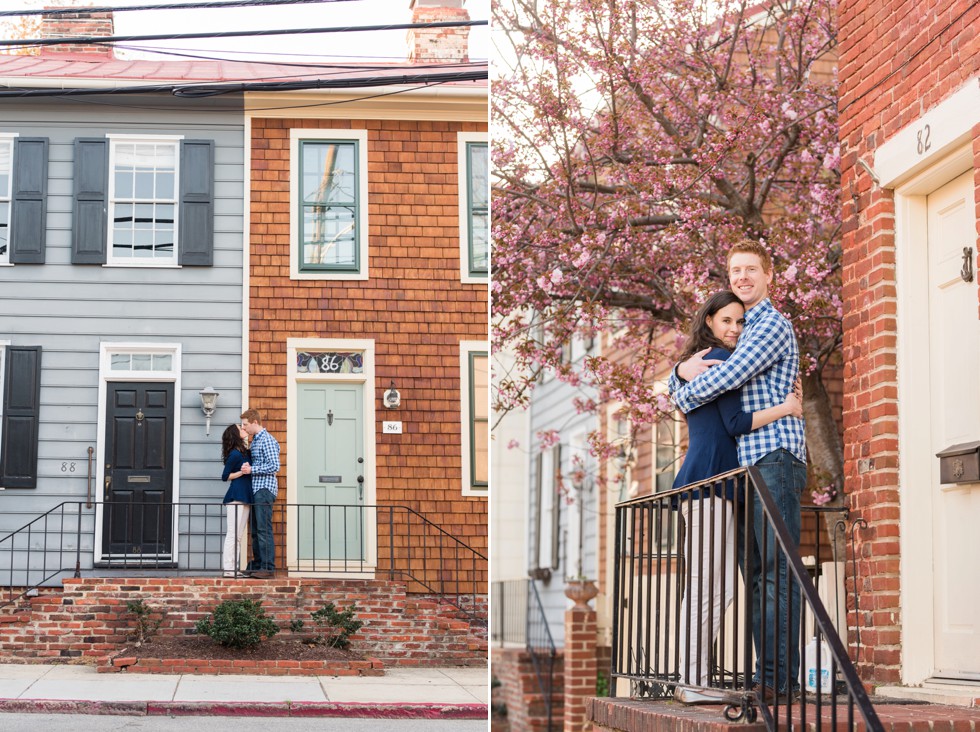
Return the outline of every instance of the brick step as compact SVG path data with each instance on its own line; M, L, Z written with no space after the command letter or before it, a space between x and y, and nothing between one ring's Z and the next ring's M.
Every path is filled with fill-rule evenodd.
M585 717L594 723L595 732L643 732L656 729L682 729L686 732L761 732L766 729L760 717L753 723L730 722L723 717L723 707L718 705L687 706L666 700L640 700L599 698L589 700ZM911 729L921 729L933 732L980 732L980 713L975 709L929 704L876 704L874 706L885 732L906 732ZM815 730L815 707L807 705L807 726L800 725L799 707L794 708L794 730ZM832 730L832 711L825 707L821 715L821 730ZM846 730L847 708L841 704L837 712L838 729ZM864 728L859 712L855 709L855 723L860 730ZM785 709L781 709L781 726L786 724Z

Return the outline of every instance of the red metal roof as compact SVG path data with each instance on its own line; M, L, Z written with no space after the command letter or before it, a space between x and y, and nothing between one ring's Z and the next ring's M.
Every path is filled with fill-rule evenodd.
M486 69L487 63L434 65L427 63L322 64L314 66L274 64L227 60L203 60L175 61L106 59L81 53L60 53L40 56L0 56L0 87L31 87L30 80L42 78L161 82L238 82L262 80L343 79L377 75L381 85L386 77L397 78L409 73L421 73L429 69L440 73ZM472 86L486 86L487 80L452 82Z

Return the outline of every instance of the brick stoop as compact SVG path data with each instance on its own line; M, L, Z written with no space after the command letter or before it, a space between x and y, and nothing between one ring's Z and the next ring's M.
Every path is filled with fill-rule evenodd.
M142 600L155 611L167 610L156 632L162 635L185 635L221 601L247 598L263 602L263 610L282 627L288 627L292 620L309 620L309 614L330 602L344 608L355 602L364 625L351 639L351 649L369 658L372 670L374 660L387 666L486 666L486 642L473 637L469 622L458 618L456 607L437 602L415 600L402 581L292 578L263 580L210 577L65 578L62 588L44 588L39 596L23 599L0 614L0 661L24 663L53 662L108 663L125 647L135 628L135 617L126 607L128 601ZM289 666L275 666L267 672L278 675L289 671ZM204 672L219 673L222 666L213 661ZM146 658L140 662L140 671L145 671Z
M762 732L766 728L761 719L749 724L728 722L723 715L724 707L715 705L687 706L669 700L637 700L614 698L595 698L588 701L587 716L593 723L595 732L711 732ZM980 710L929 704L874 704L885 732L904 732L921 729L927 732L980 732ZM830 710L825 709L822 715L822 729L832 729ZM808 729L815 729L813 706L808 706ZM846 721L846 707L838 710L838 727ZM804 730L798 722L798 709L794 715L794 729ZM864 723L856 720L855 728L860 731L866 730Z
M117 656L108 663L98 666L99 673L130 672L157 674L237 674L283 676L329 675L334 676L384 676L383 663L377 659L352 660L348 661L327 660L321 661L267 660L262 661L245 659L236 660L200 659L163 659Z

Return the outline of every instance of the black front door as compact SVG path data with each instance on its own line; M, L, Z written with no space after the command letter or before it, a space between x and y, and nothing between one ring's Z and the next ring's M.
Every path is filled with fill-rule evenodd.
M172 537L174 383L108 382L107 399L103 530L102 555L137 555L170 556Z

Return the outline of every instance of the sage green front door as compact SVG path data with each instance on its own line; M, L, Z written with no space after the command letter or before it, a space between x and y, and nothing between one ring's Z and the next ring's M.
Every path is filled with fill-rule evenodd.
M298 543L299 559L309 564L349 562L361 562L365 557L364 534L365 518L364 503L363 384L321 383L298 383L298 443L299 451L298 502Z

